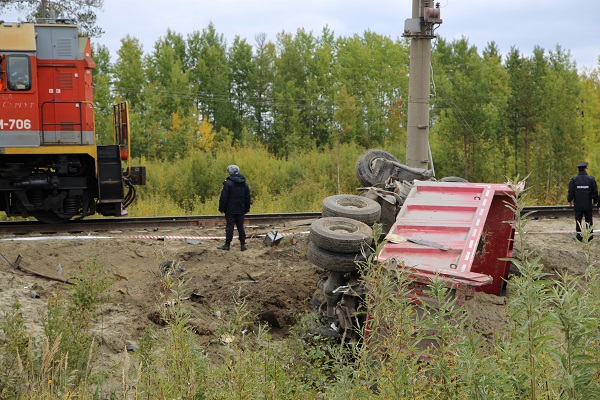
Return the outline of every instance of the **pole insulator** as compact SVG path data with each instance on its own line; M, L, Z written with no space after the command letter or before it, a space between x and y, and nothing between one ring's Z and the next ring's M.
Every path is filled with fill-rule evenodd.
M440 24L444 21L440 18L440 9L438 8L424 8L424 22L429 23Z

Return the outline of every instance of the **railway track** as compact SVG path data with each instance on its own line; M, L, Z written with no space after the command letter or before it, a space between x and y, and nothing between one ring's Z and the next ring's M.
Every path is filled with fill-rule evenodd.
M79 220L73 220L59 224L47 224L34 220L8 221L0 222L0 235L13 234L20 235L32 233L45 233L49 234L62 233L101 232L128 229L142 229L151 230L175 227L198 227L202 228L209 227L224 226L225 220L222 215L203 215L201 216L176 216L154 217L138 217L132 218L128 217L116 218L94 218ZM265 226L271 225L282 226L293 226L305 224L321 215L317 212L308 212L304 213L251 214L246 215L246 225Z
M20 235L34 233L46 233L50 234L63 233L102 232L123 229L146 229L150 230L171 227L214 227L224 225L224 217L220 215L204 215L200 216L183 216L120 218L94 218L70 221L60 224L47 224L31 220L9 221L0 222L0 234L13 234ZM321 212L302 212L300 213L250 214L246 215L246 224L258 226L283 226L287 227L307 224L312 220L321 216ZM523 208L523 214L530 214L528 218L547 218L572 217L573 209L567 206L532 206Z

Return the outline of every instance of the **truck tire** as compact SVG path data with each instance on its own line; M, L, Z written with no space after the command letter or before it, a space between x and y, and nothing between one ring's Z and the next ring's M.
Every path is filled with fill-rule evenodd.
M311 225L309 239L312 243L325 250L338 253L359 253L363 247L370 247L373 241L373 233L371 228L364 223L356 220L343 217L326 217L314 221Z
M465 179L460 177L452 176L448 176L450 177L445 177L439 180L442 182L467 182L469 181Z
M375 221L379 220L381 213L381 206L375 201L366 197L355 195L334 195L324 199L322 205L322 217L343 217L353 219L364 223L371 227Z
M388 177L378 171L373 171L373 163L376 159L381 158L395 162L400 162L391 153L378 149L369 149L362 153L358 158L355 165L355 172L357 179L362 186L373 186L384 183Z
M307 257L310 262L316 266L328 271L343 272L355 272L358 268L357 262L366 261L365 257L362 253L350 254L336 253L325 250L319 247L313 243L309 241ZM370 250L367 250L366 255L370 254Z

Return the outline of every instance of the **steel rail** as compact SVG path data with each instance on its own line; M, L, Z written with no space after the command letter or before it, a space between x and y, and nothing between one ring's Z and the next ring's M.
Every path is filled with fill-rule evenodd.
M529 215L530 218L538 219L539 218L551 218L570 217L574 217L574 211L573 207L565 205L559 206L532 206L524 207L522 211L522 215Z
M67 221L59 224L47 224L34 220L6 221L0 222L0 233L23 234L33 232L45 232L49 233L68 232L99 231L117 230L122 228L135 229L150 229L172 227L213 227L225 225L225 218L221 215L197 215L193 216L133 217L101 218L93 218ZM301 225L321 216L320 212L305 212L301 213L253 214L246 214L246 225L273 225L288 226Z
M215 227L224 225L224 217L220 215L195 215L191 216L134 217L102 218L93 218L69 221L59 224L48 224L33 220L4 221L0 222L0 233L5 233L21 234L33 232L72 232L117 230L121 228L143 228L147 229L171 227ZM246 214L246 225L287 226L309 224L311 220L321 217L321 212L299 212L295 213ZM522 214L534 219L541 218L556 218L573 216L573 208L568 206L529 206L522 209Z

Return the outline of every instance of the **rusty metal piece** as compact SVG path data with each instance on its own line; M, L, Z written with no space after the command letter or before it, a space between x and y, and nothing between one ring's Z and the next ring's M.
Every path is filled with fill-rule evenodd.
M10 268L14 269L18 269L20 263L22 259L21 253L20 255L19 253L14 263L9 261L1 252L0 254L0 258L2 258L7 264Z

